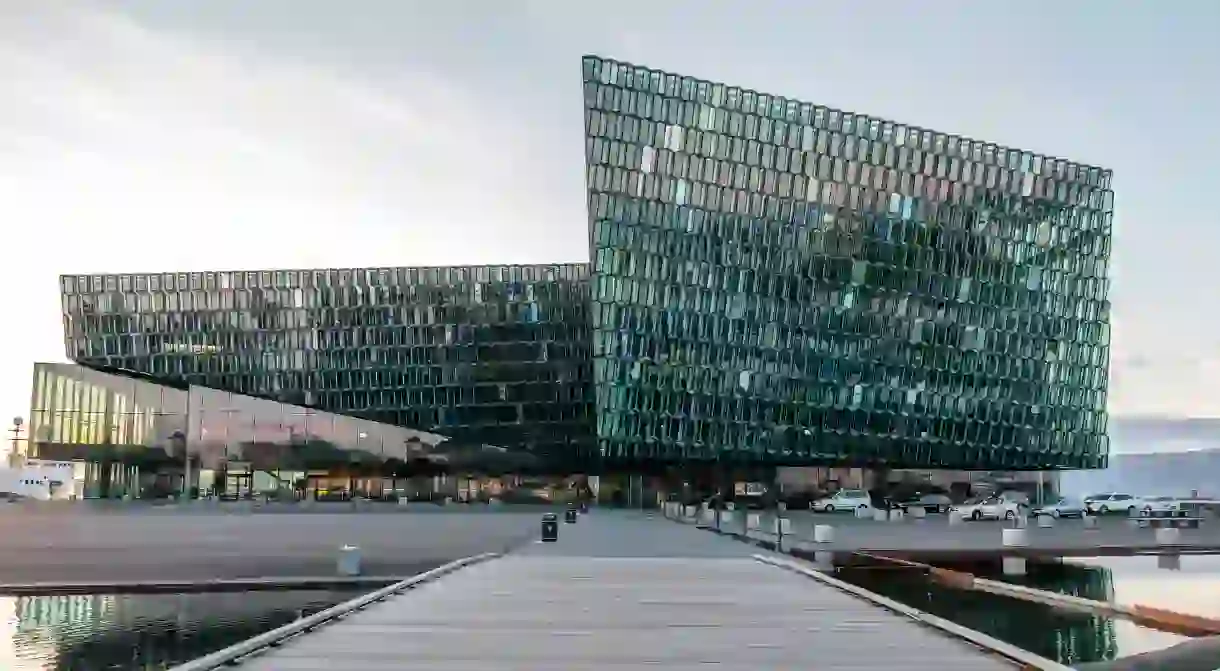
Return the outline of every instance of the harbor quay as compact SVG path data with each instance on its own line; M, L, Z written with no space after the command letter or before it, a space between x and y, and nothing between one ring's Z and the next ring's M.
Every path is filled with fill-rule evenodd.
M858 518L849 513L829 514L804 511L784 512L783 550L801 553L826 552L835 554L835 562L853 561L851 554L862 551L924 561L946 562L993 558L1008 555L1050 559L1074 556L1100 556L1158 552L1176 553L1195 552L1220 553L1220 521L1206 519L1196 528L1173 529L1168 535L1124 517L1100 517L1089 523L1079 519L1054 519L1045 528L1032 518L1016 534L1013 523L998 521L965 521L953 524L946 515L930 515L923 519L905 518L894 521L877 521L872 518ZM718 518L714 515L701 519L685 516L681 510L675 520L772 546L776 541L776 513L761 511L736 511Z
M189 581L326 577L337 575L336 556L342 546L359 547L363 576L409 576L460 557L509 548L536 537L540 514L532 505L523 511L473 512L469 511L387 514L353 514L343 507L299 513L255 513L248 509L186 505L173 508L146 505L47 507L13 505L0 507L0 534L6 540L0 548L0 584Z
M337 575L337 555L343 546L359 547L363 577L412 575L455 558L527 544L538 536L541 515L556 508L544 506L419 506L323 504L308 507L272 504L252 506L241 503L158 505L78 502L72 505L11 505L0 507L0 531L7 540L0 550L0 583L6 584L248 580L331 578ZM860 551L924 561L951 561L994 558L1004 554L1046 558L1132 554L1139 552L1220 552L1220 525L1206 521L1197 529L1178 529L1171 545L1155 529L1138 527L1125 518L1100 518L1092 529L1081 520L1056 520L1050 529L1032 522L1023 530L1024 543L1006 545L1004 522L966 522L952 525L944 515L886 523L843 514L784 512L783 549L799 553L830 552L841 562ZM719 520L719 532L774 546L775 517L773 512L738 511ZM648 512L594 509L593 516L664 515L663 511ZM619 540L610 533L600 541L610 553Z

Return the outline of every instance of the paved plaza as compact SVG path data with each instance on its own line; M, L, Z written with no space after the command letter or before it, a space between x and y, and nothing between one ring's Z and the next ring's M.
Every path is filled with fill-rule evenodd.
M69 505L0 505L0 583L69 582L189 581L335 576L338 547L348 544L360 546L365 576L408 576L460 557L531 543L538 533L541 514L559 509L540 506L421 506L322 504L306 507L289 504L254 506L239 503L182 505L96 504L88 502ZM845 554L860 550L897 553L929 560L963 558L1000 551L1003 522L971 522L951 526L944 515L900 522L878 522L846 514L830 515L793 510L784 548ZM587 543L599 544L599 556L631 556L647 547L674 547L666 539L675 534L723 553L736 544L713 543L716 534L660 519L662 513L597 509L591 514L609 519ZM1093 531L1078 520L1058 520L1053 528L1028 527L1029 553L1122 554L1125 548L1157 548L1155 530L1132 527L1125 518L1107 518ZM1198 529L1181 529L1179 541L1183 549L1220 552L1220 524L1210 521ZM625 537L610 520L624 516L658 518L648 531L653 540L641 540L639 528ZM721 530L745 535L746 516L739 510ZM814 527L820 523L834 526L833 541L814 543ZM772 514L759 512L760 529L772 529ZM773 538L764 532L751 531L749 535L762 542Z
M311 511L277 513L234 506L189 505L172 508L146 505L94 506L86 503L71 507L2 506L0 514L0 583L111 581L178 581L335 575L338 547L347 544L360 546L365 575L411 575L459 557L509 548L536 536L541 513L536 510L487 512L479 508L407 512L388 505L378 508L388 513L351 513L351 507L340 504L329 510L321 506Z

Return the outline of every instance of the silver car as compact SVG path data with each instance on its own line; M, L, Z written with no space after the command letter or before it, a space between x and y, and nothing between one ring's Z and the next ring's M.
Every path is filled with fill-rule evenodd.
M1032 513L1033 516L1037 516L1048 515L1055 518L1066 517L1083 517L1086 513L1086 506L1083 500L1073 498L1063 497L1055 501L1036 508Z

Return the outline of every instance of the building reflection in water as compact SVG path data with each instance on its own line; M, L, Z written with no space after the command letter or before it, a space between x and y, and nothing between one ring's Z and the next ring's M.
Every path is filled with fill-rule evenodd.
M92 671L99 668L117 671L163 668L212 652L358 595L358 592L297 591L251 593L0 597L0 614L4 628L0 651L0 669L7 671Z
M840 570L840 577L907 604L985 633L1026 650L1069 666L1098 661L1107 661L1149 650L1168 647L1185 639L1135 626L1125 621L1056 609L1039 604L983 593L949 588L931 582L921 575L904 571L855 568ZM1099 601L1113 600L1115 595L1114 575L1109 569L1069 563L1029 564L1027 576L1007 577L1006 581ZM999 578L998 562L957 567L982 576Z

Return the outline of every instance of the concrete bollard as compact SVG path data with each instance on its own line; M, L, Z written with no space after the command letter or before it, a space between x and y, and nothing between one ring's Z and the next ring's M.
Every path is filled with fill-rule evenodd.
M948 513L947 518L948 524L951 526L959 525L963 524L964 520L963 514L957 510L952 510Z
M911 518L917 520L922 520L926 518L926 509L919 506L908 509L908 513Z
M400 497L397 502L397 506L408 506L413 502L407 497Z
M860 506L855 509L855 517L858 519L868 519L873 518L875 511L867 507Z
M1022 576L1026 575L1027 569L1027 563L1025 557L1006 557L1002 558L1002 566L1003 574L1007 576Z
M791 520L788 518L778 518L774 520L773 529L775 530L772 532L780 535L791 535L792 531Z
M760 528L760 515L756 513L748 513L747 518L746 525L748 530L756 530Z
M694 506L686 506L684 512L684 516L687 518L693 518L696 516L696 512L697 508Z
M1024 547L1028 545L1028 541L1026 529L1022 528L1004 528L1002 531L1002 547Z
M1155 537L1157 545L1175 545L1179 543L1180 539L1180 530L1175 527L1164 527L1155 529Z
M342 576L352 577L361 575L361 555L359 547L351 545L345 545L340 548L337 561L337 573Z
M1055 519L1050 515L1039 515L1037 518L1037 526L1040 528L1053 528L1055 525Z
M734 513L731 509L727 509L721 512L720 517L720 528L724 529L723 528L727 525L733 522Z
M881 509L874 509L872 515L874 521L881 522L887 522L889 519L889 515L887 510Z
M904 520L905 516L905 511L901 509L896 508L889 511L889 521L894 522L900 522Z
M1085 514L1082 519L1082 523L1085 530L1099 530L1099 525L1098 519L1096 516Z
M725 510L731 512L735 510L735 503L731 502L729 502L725 504Z
M830 525L819 524L814 526L814 541L817 543L832 543L834 540L834 527Z
M1172 570L1174 571L1181 570L1181 556L1178 554L1162 554L1157 556L1157 568L1164 570Z

